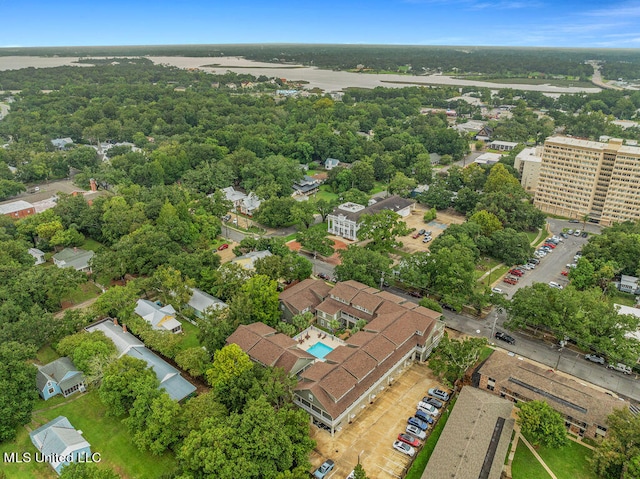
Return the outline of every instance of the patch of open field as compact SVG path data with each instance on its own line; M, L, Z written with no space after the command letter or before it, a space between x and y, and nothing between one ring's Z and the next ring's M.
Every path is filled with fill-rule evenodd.
M448 211L438 212L436 219L426 224L423 218L427 208L422 205L416 204L415 210L407 217L403 219L409 228L413 230L410 234L399 238L403 243L402 251L408 253L414 253L428 250L429 243L423 243L424 236L420 236L415 239L411 236L419 230L424 229L431 232L431 237L434 239L442 233L451 224L462 224L465 220L464 216Z

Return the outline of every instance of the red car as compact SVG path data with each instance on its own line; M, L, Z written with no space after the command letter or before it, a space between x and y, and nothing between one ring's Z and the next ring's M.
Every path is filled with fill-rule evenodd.
M568 271L564 270L561 272L561 275L566 276L568 276Z
M421 443L416 438L409 434L403 433L402 433L398 435L398 440L403 442L411 446L416 448L420 446Z
M416 233L411 236L413 237L411 238L416 239L421 236L419 233Z
M547 246L551 248L551 249L555 249L556 245L552 243L546 243L542 246Z
M221 251L226 249L230 246L229 245L225 243L225 244L220 245L217 249L219 250L217 251Z
M513 277L505 277L503 281L504 282L508 284L512 284L513 285L517 284L518 280L517 278Z
M515 269L513 269L509 271L509 273L515 276L522 277L524 273L522 271Z

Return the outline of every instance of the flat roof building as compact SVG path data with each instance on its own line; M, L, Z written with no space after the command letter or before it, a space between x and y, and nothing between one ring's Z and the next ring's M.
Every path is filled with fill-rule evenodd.
M607 143L558 136L548 138L545 142L534 204L544 212L579 219L587 215L590 221L606 226L628 220L634 221L640 218L640 147L624 145L621 139L611 139Z
M522 187L528 192L532 193L536 191L539 177L542 158L542 146L534 148L524 148L516 157L514 163L514 167L520 174Z
M0 204L0 214L14 218L22 218L36 213L34 205L23 200L18 200L10 203Z

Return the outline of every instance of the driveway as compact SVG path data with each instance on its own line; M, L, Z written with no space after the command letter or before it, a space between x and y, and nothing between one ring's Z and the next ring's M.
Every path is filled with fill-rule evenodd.
M311 437L318 443L311 455L313 470L329 458L335 461L336 466L328 478L343 479L352 471L359 459L367 473L368 477L382 479L394 479L403 477L411 462L410 458L393 449L392 445L398 434L405 431L407 418L415 413L417 402L424 397L430 387L440 386L425 363L414 363L389 387L379 394L372 405L368 406L353 422L331 437L330 432L311 425Z

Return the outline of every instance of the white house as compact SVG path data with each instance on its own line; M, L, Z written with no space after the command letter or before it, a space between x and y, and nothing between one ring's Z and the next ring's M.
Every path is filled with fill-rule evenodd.
M632 294L639 294L640 292L638 285L638 278L633 276L625 275L621 275L620 283L619 281L618 286L619 291Z
M340 164L340 161L336 159L332 158L327 158L324 163L324 166L326 170L331 170L336 167Z
M175 317L175 309L170 305L161 306L153 302L139 298L134 312L144 319L147 323L151 325L154 330L158 330L169 331L173 333L178 333L182 332L181 324Z
M251 192L241 201L240 208L241 213L252 217L256 210L260 207L262 201L255 193Z
M43 264L45 261L45 253L40 250L36 248L31 248L28 250L29 254L33 256L35 260L35 265Z

